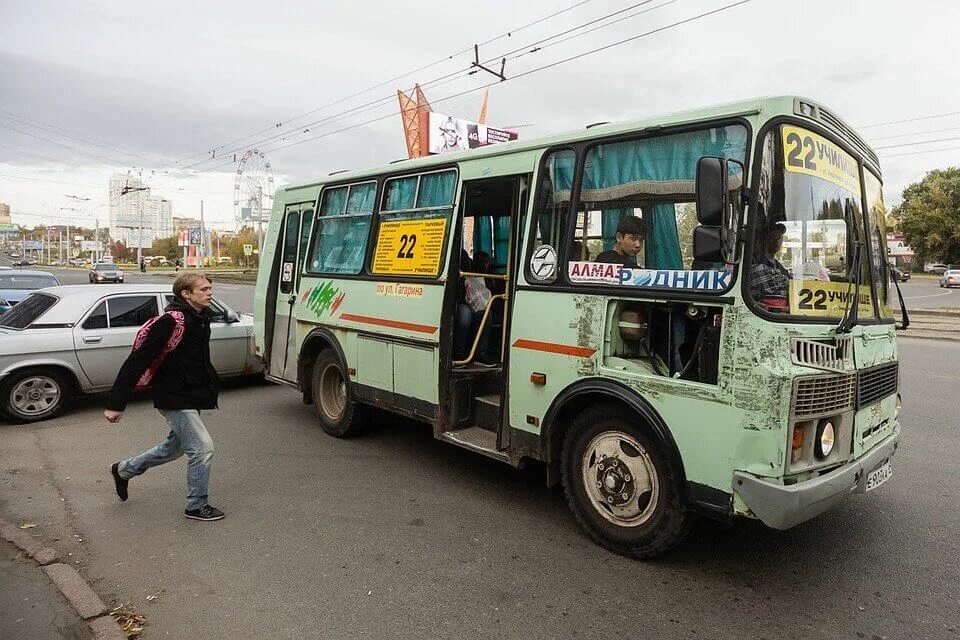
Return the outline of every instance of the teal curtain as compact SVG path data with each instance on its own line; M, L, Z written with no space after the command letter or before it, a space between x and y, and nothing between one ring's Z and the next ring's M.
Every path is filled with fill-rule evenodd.
M421 179L417 207L433 207L453 204L454 199L457 175L455 171L446 171L446 172L423 175Z
M372 213L374 208L374 204L376 192L376 183L368 183L364 184L356 185L351 186L346 206L346 214L365 213Z
M494 228L494 250L493 259L494 271L499 274L506 274L506 266L509 249L510 225L512 220L507 216L493 218Z
M414 176L404 178L394 179L387 182L384 209L386 211L392 211L405 210L414 208L414 199L416 195L418 177Z
M324 192L320 213L321 216L334 216L343 214L347 195L347 187L338 187L340 188L329 189Z
M622 217L633 214L632 210L615 209L601 211L601 224L603 239L603 250L606 251L613 249L616 239L616 230Z
M485 251L488 255L493 255L493 231L492 218L489 216L478 216L474 218L473 246L474 254L480 250Z
M542 198L539 204L539 214L537 220L537 226L542 243L550 244L554 242L554 233L555 225L562 224L562 217L559 213L569 200L576 159L575 151L569 150L562 150L552 154L545 164L546 174L543 179Z
M619 215L605 215L614 208L621 209L625 203L637 208L643 203L655 203L644 207L645 231L645 264L648 268L669 269L682 268L674 201L692 201L695 193L696 162L703 156L718 156L741 160L746 156L747 132L742 125L715 128L642 140L615 143L591 148L586 160L580 197L584 210L604 210L603 227L605 249L613 244L608 239L608 231L612 225L614 233Z

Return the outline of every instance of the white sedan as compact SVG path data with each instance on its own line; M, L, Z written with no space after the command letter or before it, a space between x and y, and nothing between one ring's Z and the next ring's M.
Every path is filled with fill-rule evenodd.
M25 423L50 418L62 411L74 394L103 392L110 389L122 364L129 354L137 331L148 319L159 314L173 297L169 286L159 285L109 285L105 287L82 285L50 287L33 293L0 318L0 416L14 422ZM210 352L212 363L222 377L255 374L262 371L262 365L252 352L253 316L246 314L240 315L215 298L212 313Z

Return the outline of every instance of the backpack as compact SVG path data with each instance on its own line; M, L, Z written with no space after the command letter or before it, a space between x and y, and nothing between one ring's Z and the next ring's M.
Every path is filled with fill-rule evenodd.
M185 330L184 313L179 311L170 311L151 318L137 332L132 349L133 352L141 348L146 339L153 324L165 315L171 316L175 323L174 329L161 352L142 375L136 385L136 389L142 389L150 385L155 374L168 354L176 348L182 340Z

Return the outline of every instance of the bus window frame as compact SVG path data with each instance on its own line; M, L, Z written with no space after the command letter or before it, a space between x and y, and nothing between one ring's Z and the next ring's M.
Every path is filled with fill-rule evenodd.
M313 220L307 251L307 257L312 256L317 240L318 228L317 219L325 217L343 219L365 216L371 216L371 230L373 226L373 219L377 214L378 198L382 184L376 177L322 185L315 201ZM346 187L347 191L343 211L346 211L349 201L350 187L373 183L376 189L372 211L349 214L345 213L335 216L321 216L321 207L325 192L336 189ZM354 274L332 273L313 271L310 267L310 259L304 261L303 276L313 277L356 278L363 275L367 260L365 253L363 263L359 272ZM369 251L371 233L368 231L365 251Z
M858 161L860 169L860 198L862 217L862 231L866 240L862 259L872 260L872 251L867 233L865 206L866 198L863 171L870 169L876 178L881 172L874 164L850 143L818 122L791 115L781 115L770 119L761 126L754 140L753 157L752 162L744 165L751 167L749 186L750 196L745 227L741 235L746 236L741 269L746 268L749 257L753 255L755 235L757 205L759 200L759 194L753 186L757 181L761 170L763 138L772 130L785 124L801 127L826 138L844 150ZM753 299L749 286L750 278L745 276L741 281L741 295L746 305L752 313L765 320L782 324L814 325L837 324L840 319L818 316L802 316L788 313L784 314L772 313L764 309ZM871 283L871 289L874 300L874 313L872 318L858 318L857 324L867 326L896 324L894 318L881 318L877 304L875 283ZM878 178L883 185L882 178Z
M462 183L460 168L456 163L429 170L409 171L399 174L383 175L376 210L375 224L371 228L367 254L363 271L372 279L387 282L416 282L421 283L441 280L446 272L451 229L456 223L459 210ZM438 272L434 275L425 275L421 276L374 273L372 269L383 215L392 215L435 211L450 210L450 218L444 232ZM441 173L453 171L455 178L452 202L447 205L402 209L382 210L387 191L387 183L392 180L414 177L418 178L417 187L413 201L415 206L419 198L422 176Z
M730 288L716 292L701 292L676 289L661 289L646 287L621 287L596 283L572 283L568 276L568 251L569 239L576 230L576 215L572 212L579 200L584 162L591 148L608 144L654 139L660 137L735 125L744 126L746 133L743 166L748 168L756 160L752 156L756 143L752 145L754 129L749 120L741 115L678 125L648 127L637 131L598 137L544 149L534 178L536 190L532 201L537 203L541 195L540 177L547 157L553 152L572 148L576 154L574 178L571 187L566 234L567 241L558 250L558 274L554 282L540 282L533 278L530 269L530 259L534 250L535 227L540 211L533 210L527 223L528 236L524 258L525 284L518 284L518 289L546 290L559 292L675 301L706 302L732 304L734 300L732 293L739 284L742 261L732 270ZM746 189L751 190L753 182L747 181ZM751 206L755 201L755 194L751 194Z

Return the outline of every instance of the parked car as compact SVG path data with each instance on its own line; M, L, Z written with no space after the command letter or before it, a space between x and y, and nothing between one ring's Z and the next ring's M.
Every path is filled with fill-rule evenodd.
M15 262L13 262L13 266L18 267L29 266L33 266L37 264L37 260L27 258L23 258Z
M891 277L895 280L899 282L906 282L910 280L911 275L909 271L901 270L895 267L890 268Z
M34 291L38 289L56 286L60 284L56 277L50 273L42 271L34 271L14 270L10 269L0 272L0 314L4 314Z
M944 271L939 280L939 286L949 288L960 284L960 269L949 269Z
M112 282L118 282L123 283L124 277L122 270L116 264L112 263L101 262L93 266L89 272L89 283Z
M18 424L51 418L61 412L75 394L108 391L129 353L138 330L150 318L157 315L173 296L168 285L115 285L93 288L83 285L60 286L33 293L14 309L0 317L0 416ZM264 367L252 352L253 316L238 313L216 298L211 308L213 315L210 349L211 362L222 377L260 373Z
M933 273L938 275L942 275L948 268L946 264L937 263L925 265L925 270L929 273Z

